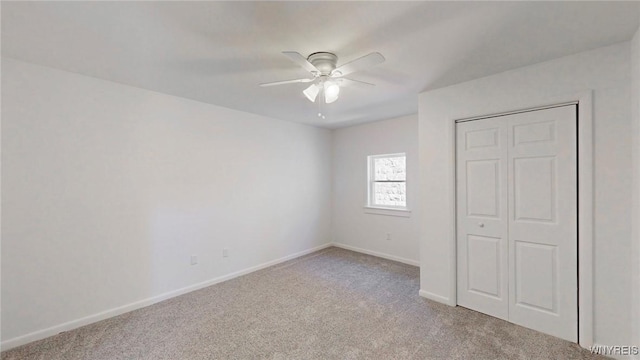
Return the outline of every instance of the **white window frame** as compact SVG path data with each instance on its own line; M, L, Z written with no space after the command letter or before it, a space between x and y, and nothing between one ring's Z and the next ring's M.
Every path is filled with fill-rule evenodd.
M367 156L367 199L365 207L365 212L368 213L383 215L399 216L410 217L410 211L408 207L409 202L408 191L408 175L407 156L405 152L400 153L384 154ZM374 202L374 195L375 171L374 160L382 158L391 158L394 157L405 157L405 173L407 175L404 181L398 181L405 183L405 188L407 189L405 206L381 205L376 205Z

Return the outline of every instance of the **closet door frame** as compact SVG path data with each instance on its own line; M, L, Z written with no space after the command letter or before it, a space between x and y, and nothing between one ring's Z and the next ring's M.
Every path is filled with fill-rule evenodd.
M503 111L489 114L482 114L450 120L449 131L452 146L451 153L451 179L456 179L456 123L487 118L574 104L578 107L577 135L578 147L577 151L578 163L578 327L578 343L583 347L587 348L593 345L593 288L594 280L593 269L594 265L593 236L593 205L594 201L593 182L594 157L593 150L594 146L593 131L593 99L592 90L575 94L549 97L546 101L537 103L518 109L507 109ZM449 245L451 249L450 268L453 284L457 284L457 221L453 221L451 231L452 235ZM456 198L456 187L452 186L450 195L453 206L451 215L453 219L457 219ZM450 305L457 306L457 285L451 287Z

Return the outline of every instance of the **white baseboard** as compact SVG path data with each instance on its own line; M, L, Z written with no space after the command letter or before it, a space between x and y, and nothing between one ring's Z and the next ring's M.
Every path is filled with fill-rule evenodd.
M403 263L410 265L416 266L420 266L419 261L404 258L396 256L374 251L369 250L352 246L334 242L332 245L341 248L374 256Z
M420 291L419 289L419 295L422 297L438 302L443 303L447 305L453 306L457 306L456 305L451 303L451 300L447 297L446 297L426 291L421 289Z
M4 341L0 345L3 351L35 341L43 339L57 334L61 332L72 330L93 323L141 308L178 296L235 278L253 272L320 250L333 246L329 243L310 249L306 250L248 268L172 291L101 312L78 319L67 322Z

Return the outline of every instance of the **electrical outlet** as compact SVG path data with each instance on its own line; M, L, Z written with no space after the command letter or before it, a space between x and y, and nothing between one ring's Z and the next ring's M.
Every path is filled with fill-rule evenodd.
M226 258L227 257L229 256L229 249L227 248L223 248L222 255L222 256Z
M190 264L192 265L196 265L198 262L198 257L195 255L191 255Z
M390 233L386 233L386 240L389 241L391 240L391 235Z

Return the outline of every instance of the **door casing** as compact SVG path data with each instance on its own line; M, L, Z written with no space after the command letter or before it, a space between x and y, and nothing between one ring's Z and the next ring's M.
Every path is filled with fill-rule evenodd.
M574 104L578 105L577 139L578 143L577 155L578 159L578 292L578 343L583 347L587 348L593 345L593 282L594 278L593 269L593 207L594 203L593 180L594 159L593 118L593 99L592 90L576 94L550 97L544 104L534 104L530 107L489 114L479 114L475 116L458 119L451 119L449 126L449 132L452 146L451 173L451 178L456 180L456 122L475 120L529 111L540 110L547 108ZM450 243L451 252L450 267L453 284L457 284L457 237L456 220L452 225ZM456 196L456 187L453 186L450 194L452 206L452 218L457 219ZM457 306L457 285L451 286L450 305Z

